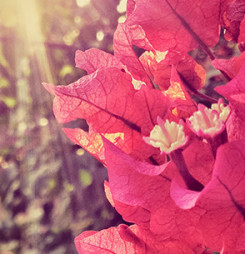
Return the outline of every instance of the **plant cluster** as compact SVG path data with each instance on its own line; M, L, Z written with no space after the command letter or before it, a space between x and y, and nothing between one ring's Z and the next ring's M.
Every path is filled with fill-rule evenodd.
M245 2L240 0L127 0L127 17L124 23L119 24L114 35L114 55L95 49L76 52L76 66L87 71L87 75L67 86L44 85L49 92L55 95L54 104L54 113L59 123L66 123L78 119L85 119L90 128L88 132L78 128L63 128L66 135L75 143L81 146L103 163L108 169L109 181L105 181L105 193L111 204L131 226L121 225L97 232L91 231L84 232L75 239L76 249L80 253L210 253L214 251L222 253L245 253L245 149L245 130L244 125L245 113L245 64L244 53L230 59L217 59L211 49L219 42L220 33L225 31L224 39L236 42L241 52L244 48L245 24ZM210 97L200 92L205 84L206 66L199 65L189 53L199 47L207 54L213 66L222 73L225 85L214 88L219 97ZM134 50L139 48L145 51L138 57Z

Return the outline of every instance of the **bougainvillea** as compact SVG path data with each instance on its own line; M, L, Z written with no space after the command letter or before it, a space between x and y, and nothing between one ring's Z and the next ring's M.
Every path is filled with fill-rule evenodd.
M87 75L67 86L54 86L50 84L44 84L45 88L55 96L54 105L54 114L61 124L77 119L85 119L89 126L89 133L77 128L63 130L71 140L84 148L103 163L108 169L109 181L105 183L105 193L111 204L131 226L122 225L97 232L92 231L84 232L74 240L79 253L189 253L210 253L214 251L228 254L245 253L245 126L245 63L244 52L241 56L228 59L216 59L211 48L218 43L220 32L226 30L225 38L230 39L239 44L239 49L244 50L245 2L240 0L128 0L126 22L119 24L114 36L114 55L95 49L76 52L76 66L87 71ZM198 91L205 85L205 69L187 53L198 46L208 55L214 67L220 70L226 84L216 88L220 98L209 98ZM139 57L135 54L134 46L143 49L144 53ZM208 104L197 103L198 97Z

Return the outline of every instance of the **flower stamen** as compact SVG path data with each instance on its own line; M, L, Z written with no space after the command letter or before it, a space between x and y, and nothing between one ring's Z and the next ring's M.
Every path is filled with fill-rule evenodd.
M217 103L211 105L211 109L217 111L218 115L219 113L219 117L223 122L227 122L225 121L227 120L229 115L230 115L230 108L229 106L225 106L222 98L220 98Z
M219 113L215 110L210 109L199 103L198 107L198 111L194 112L192 116L188 119L187 118L187 123L192 131L197 135L203 138L212 138L219 134L220 133L225 129L225 125L223 121L219 118Z
M187 143L188 139L185 135L182 124L178 124L175 122L169 122L169 120L164 121L159 117L158 116L157 121L158 125L155 125L151 132L149 137L143 137L146 143L150 144L154 147L160 148L160 151L164 153L168 154L177 149L183 146Z

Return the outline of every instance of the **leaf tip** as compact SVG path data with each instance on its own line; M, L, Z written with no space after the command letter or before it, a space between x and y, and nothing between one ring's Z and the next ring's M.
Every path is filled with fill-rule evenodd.
M52 84L47 83L43 82L42 84L45 89L51 94L55 95L55 86Z

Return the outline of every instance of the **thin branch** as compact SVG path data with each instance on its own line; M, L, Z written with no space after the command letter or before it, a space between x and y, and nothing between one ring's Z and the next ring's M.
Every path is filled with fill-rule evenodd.
M191 92L192 94L197 96L198 97L206 100L211 102L212 103L218 103L218 100L215 99L211 97L201 93L194 88L192 86L184 77L181 73L177 71L178 74L181 80L187 89L187 92Z

